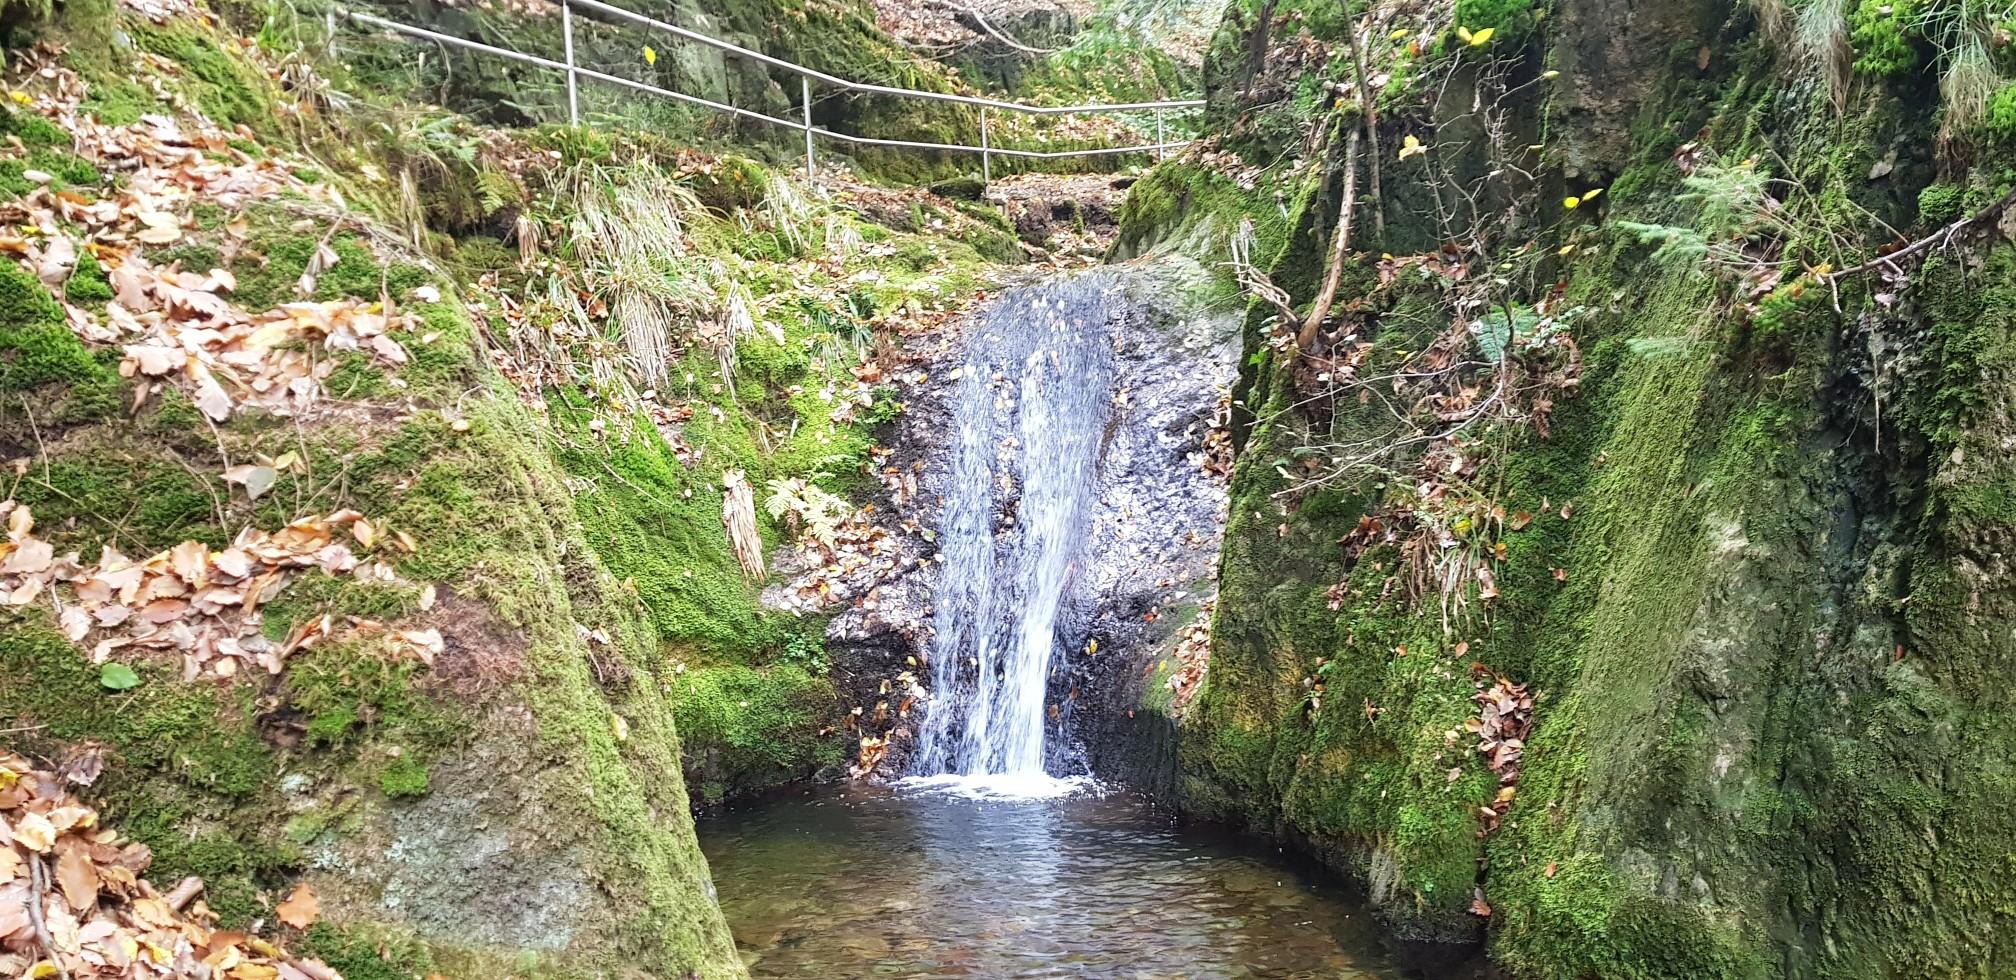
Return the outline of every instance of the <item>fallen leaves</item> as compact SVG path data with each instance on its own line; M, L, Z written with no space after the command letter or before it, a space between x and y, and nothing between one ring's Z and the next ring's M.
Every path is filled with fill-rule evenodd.
M1498 775L1499 788L1489 805L1478 808L1482 825L1479 837L1496 829L1515 799L1525 741L1531 727L1534 699L1525 684L1516 684L1501 676L1489 674L1480 665L1477 670L1476 692L1471 699L1478 705L1478 716L1469 720L1464 728L1478 737L1477 751L1483 755L1490 770Z
M1210 645L1210 627L1216 602L1216 596L1200 601L1195 620L1179 632L1179 639L1172 653L1175 666L1166 683L1172 694L1172 711L1179 715L1201 688L1201 682L1208 668Z
M140 876L152 861L149 849L99 825L98 814L65 791L59 774L37 770L21 756L0 751L0 977L150 980L207 977L217 980L342 980L339 972L317 961L293 958L270 942L244 933L214 929L214 917L198 897L202 881L192 878L165 895ZM312 923L320 912L312 893L302 884L281 908L280 919L300 929Z
M335 361L318 355L318 350L358 350L393 366L406 362L406 352L391 334L413 321L358 301L292 303L257 315L247 315L224 297L239 285L229 270L153 266L140 254L147 249L185 242L192 226L187 213L200 203L231 210L283 194L334 201L333 191L298 180L284 159L253 157L232 145L237 136L198 117L182 120L152 114L126 126L105 126L80 110L84 84L41 48L27 54L27 65L52 82L53 90L32 97L28 106L70 133L77 153L124 177L116 189L62 190L44 186L0 207L0 251L14 256L55 290L82 260L102 267L114 294L110 302L86 308L65 303L66 322L86 341L123 348L122 374L128 378L181 382L209 419L222 422L239 405L257 405L280 413L297 412L311 404ZM325 239L303 275L304 292L312 291L314 277L337 260Z
M188 541L144 559L130 559L108 544L95 564L86 565L75 552L56 557L49 542L33 536L34 518L27 506L0 500L10 533L0 545L0 605L27 606L47 594L58 611L58 626L73 643L96 637L92 661L101 664L100 685L115 691L136 687L141 680L130 666L109 661L114 651L133 649L180 653L185 681L208 673L231 678L243 667L260 667L270 674L279 674L286 656L331 634L329 618L302 623L284 644L271 643L260 631L260 607L280 592L296 573L311 568L378 579L393 579L390 568L376 561L362 562L338 533L346 530L367 550L385 533L354 510L300 519L273 533L246 527L225 551L212 551L200 542ZM426 663L444 646L439 633L430 630L398 632L394 637Z
M364 351L387 365L405 364L407 353L392 334L414 322L407 316L386 316L377 305L351 300L289 303L263 314L247 315L218 294L229 285L218 270L203 276L171 267L155 268L138 256L128 255L107 272L117 295L107 307L105 325L87 334L87 339L120 343L125 354L119 373L128 378L180 380L194 389L196 405L213 421L223 422L239 404L257 405L284 415L312 406L335 361L315 356L314 349ZM255 466L237 475L251 493L255 481L264 478L261 492L278 473L261 474Z

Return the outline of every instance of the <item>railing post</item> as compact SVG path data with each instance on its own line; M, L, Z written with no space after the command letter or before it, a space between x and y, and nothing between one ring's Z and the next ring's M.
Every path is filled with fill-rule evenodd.
M1154 113L1156 132L1156 158L1158 162L1166 158L1166 141L1164 133L1164 110L1158 107Z
M809 76L801 75L801 95L804 136L805 165L808 182L815 179L814 145L811 95Z
M579 126L578 82L571 4L568 0L562 0L563 32L567 81L567 90L570 126Z
M980 130L983 171L983 189L991 183L991 162L988 107L983 105L980 110Z

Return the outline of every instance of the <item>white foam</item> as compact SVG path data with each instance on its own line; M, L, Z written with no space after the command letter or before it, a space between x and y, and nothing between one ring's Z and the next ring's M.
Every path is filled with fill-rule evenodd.
M953 796L970 799L997 802L1031 802L1066 798L1084 793L1097 793L1102 790L1097 781L1088 776L1057 777L1039 771L1029 772L978 774L947 774L907 777L891 784L899 791L922 794Z

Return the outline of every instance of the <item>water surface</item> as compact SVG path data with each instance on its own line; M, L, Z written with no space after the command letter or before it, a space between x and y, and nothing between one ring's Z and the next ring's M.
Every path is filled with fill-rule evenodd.
M1005 802L955 793L848 788L787 797L702 820L701 837L729 923L756 978L946 978L1093 977L1136 978L1324 978L1328 980L1421 977L1383 950L1376 921L1338 887L1297 873L1303 860L1219 831L1176 826L1130 794Z

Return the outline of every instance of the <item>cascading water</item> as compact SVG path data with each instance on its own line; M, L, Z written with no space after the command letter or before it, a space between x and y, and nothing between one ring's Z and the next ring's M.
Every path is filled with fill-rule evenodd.
M1043 795L1066 787L1046 771L1046 694L1066 592L1080 559L1112 403L1114 290L1107 278L1096 274L1049 281L1008 292L978 322L961 369L956 416L957 434L938 532L943 566L934 602L931 665L934 695L912 767L915 772L1018 795Z

